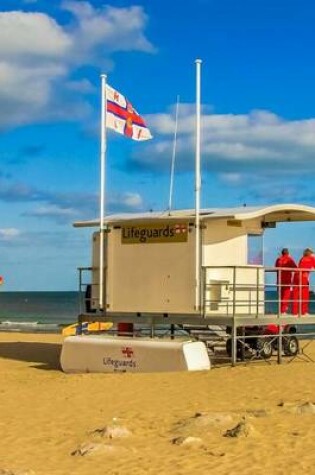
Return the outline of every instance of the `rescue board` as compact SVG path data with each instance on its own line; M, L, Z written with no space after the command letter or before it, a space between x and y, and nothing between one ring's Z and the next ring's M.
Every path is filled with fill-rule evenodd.
M81 336L72 336L65 338L62 348L60 362L63 371L67 373L98 373L147 372L198 371L211 369L211 365L205 343L198 341L169 341L158 339L130 338L110 337L106 335L83 335Z
M80 325L77 323L72 324L64 328L63 327L62 334L64 336L74 336L83 333L83 334L103 331L107 331L112 328L113 324L112 322L82 322L80 330Z

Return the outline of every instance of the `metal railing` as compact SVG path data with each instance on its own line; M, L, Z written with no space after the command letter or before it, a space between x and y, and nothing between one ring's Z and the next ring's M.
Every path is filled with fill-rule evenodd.
M202 266L201 306L202 310L200 315L192 314L191 321L199 317L199 324L209 328L213 322L226 330L225 335L219 338L225 349L223 359L227 353L233 366L237 360L263 359L269 361L268 350L276 352L280 364L283 354L292 358L302 357L306 360L313 361L304 351L315 338L315 294L309 290L314 270L295 269L255 266ZM97 319L105 316L96 308L99 284L92 279L91 275L95 269L91 267L79 267L79 276L80 314L90 313ZM183 337L185 326L178 314L169 327L153 323L140 326L135 325L132 336L161 336L166 335L172 338L179 335L179 329ZM284 282L283 272L291 272L291 278ZM290 345L297 342L298 348L295 354ZM282 312L285 298L286 313Z
M239 315L258 318L264 315L274 315L291 314L300 317L306 314L315 315L315 294L310 291L310 282L315 270L295 269L255 266L203 266L202 270L201 313L204 318L217 315L235 317ZM95 269L91 267L79 267L79 305L80 313L94 313L97 309L95 303L100 283L92 282L91 276ZM291 281L283 282L283 275L287 275L289 271L292 276ZM287 307L284 313L283 300L286 299Z
M291 314L297 317L308 315L315 315L315 294L310 290L311 278L315 271L314 269L280 268L256 266L204 266L202 270L202 303L203 313L205 317L217 314L222 316L226 315L232 317L245 316L258 318L270 314L281 316Z

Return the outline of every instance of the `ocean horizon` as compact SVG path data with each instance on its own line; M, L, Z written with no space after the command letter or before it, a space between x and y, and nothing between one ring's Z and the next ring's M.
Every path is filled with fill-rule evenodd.
M59 332L63 326L76 322L80 311L79 300L80 296L78 291L0 291L0 331L42 331Z
M80 298L82 297L78 291L0 291L0 331L33 332L44 332L57 333L61 332L63 327L77 322L80 311ZM278 309L277 298L277 292L273 291L267 291L265 298L265 313L277 313ZM315 302L313 297L310 303L310 310L311 314L315 314Z

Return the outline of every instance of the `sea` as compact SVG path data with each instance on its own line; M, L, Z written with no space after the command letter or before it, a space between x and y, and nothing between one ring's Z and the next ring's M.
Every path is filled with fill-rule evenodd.
M42 292L8 292L0 291L0 331L21 332L39 332L60 333L64 327L76 322L81 311L80 304L84 300L84 296L77 291ZM265 298L265 313L277 313L277 293L272 291L267 291ZM310 313L315 315L315 297L312 293L310 304ZM315 332L315 327L311 325L304 329Z
M0 291L0 331L14 331L18 332L23 331L60 333L63 327L76 322L80 311L80 293L75 291L46 292L6 292Z

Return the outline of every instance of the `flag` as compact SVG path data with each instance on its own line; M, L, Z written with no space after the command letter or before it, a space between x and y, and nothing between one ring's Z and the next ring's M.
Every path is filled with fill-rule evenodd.
M108 85L106 85L106 127L114 130L119 133L124 135L134 140L141 141L152 139L152 136L143 119L136 111L128 100L124 96Z

